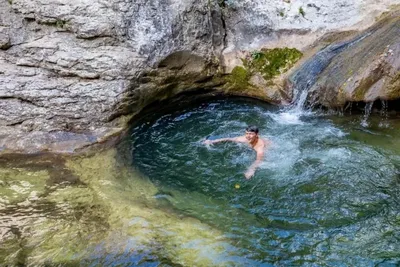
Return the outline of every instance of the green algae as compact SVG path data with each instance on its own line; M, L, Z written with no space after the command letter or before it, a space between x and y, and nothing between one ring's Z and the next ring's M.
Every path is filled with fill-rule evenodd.
M26 266L41 266L45 263L58 264L71 263L72 259L85 252L91 246L101 241L109 226L104 222L108 212L97 202L95 193L83 185L75 186L53 186L53 191L43 194L23 193L20 198L28 200L14 205L10 202L5 204L0 215L0 230L5 233L0 242L0 261L11 266L21 265ZM48 177L46 171L34 172L31 184L39 184L42 192ZM20 175L13 175L14 180L22 179L26 182L26 176L32 172L24 170ZM18 214L12 213L17 208ZM28 189L36 188L32 186Z
M39 195L45 191L46 182L49 178L49 175L47 171L31 171L20 168L15 168L13 169L0 169L0 205L4 204L8 204L17 203L23 201L27 199L35 199Z
M298 49L286 47L284 48L263 49L260 51L253 51L251 60L244 60L243 62L245 67L252 72L260 72L265 80L270 80L276 76L284 73L292 67L303 55Z

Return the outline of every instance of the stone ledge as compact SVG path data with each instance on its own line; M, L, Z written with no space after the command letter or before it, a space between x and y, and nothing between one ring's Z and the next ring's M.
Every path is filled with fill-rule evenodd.
M15 153L26 154L32 154L49 152L63 154L74 154L86 151L92 148L107 147L116 143L122 135L124 128L109 128L103 127L87 133L75 133L62 131L48 132L36 131L30 132L16 131L16 129L12 127L2 127L0 130L0 155Z

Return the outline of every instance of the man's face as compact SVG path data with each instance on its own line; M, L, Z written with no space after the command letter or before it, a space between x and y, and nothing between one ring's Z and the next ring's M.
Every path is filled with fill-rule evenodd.
M245 134L245 138L250 142L255 140L258 134L254 132L252 132L246 131Z

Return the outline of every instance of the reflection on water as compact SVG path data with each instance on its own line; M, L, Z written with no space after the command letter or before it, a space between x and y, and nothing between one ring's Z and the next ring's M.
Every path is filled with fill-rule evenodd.
M399 166L400 162L400 120L394 116L386 117L384 128L380 117L369 116L368 127L362 127L363 116L325 116L308 113L283 113L252 101L218 100L188 108L183 111L149 115L132 128L130 135L118 147L95 155L69 158L47 155L28 157L9 156L0 160L0 266L58 266L318 266L396 266L400 260L400 210L399 206L400 186ZM251 180L245 180L243 173L255 157L254 152L246 146L227 143L204 147L201 140L240 135L248 124L258 124L262 135L273 142L262 165Z

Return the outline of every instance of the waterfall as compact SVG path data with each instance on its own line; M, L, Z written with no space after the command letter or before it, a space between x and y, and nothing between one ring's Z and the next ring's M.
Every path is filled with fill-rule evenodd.
M368 119L371 113L373 105L374 102L370 102L366 103L366 104L364 108L364 115L362 120L360 124L364 127L368 127L369 123L368 125Z
M361 34L350 40L329 45L304 63L296 72L289 77L289 81L293 86L293 99L290 105L282 110L280 114L272 116L274 120L282 124L302 124L301 117L302 116L314 114L309 110L305 110L308 94L310 89L317 81L318 77L331 62L333 58L347 48L359 42L368 36L371 35L374 30L369 31L369 32Z
M385 100L381 100L381 102L382 108L380 113L381 117L381 120L379 124L379 127L386 128L390 127L389 126L388 117L388 102Z
M289 110L299 111L303 110L306 104L309 89L317 82L318 77L331 62L333 58L347 48L359 42L368 36L371 35L374 30L360 35L350 40L346 41L340 43L332 44L328 46L319 52L307 61L288 79L293 86L293 99L291 104Z

